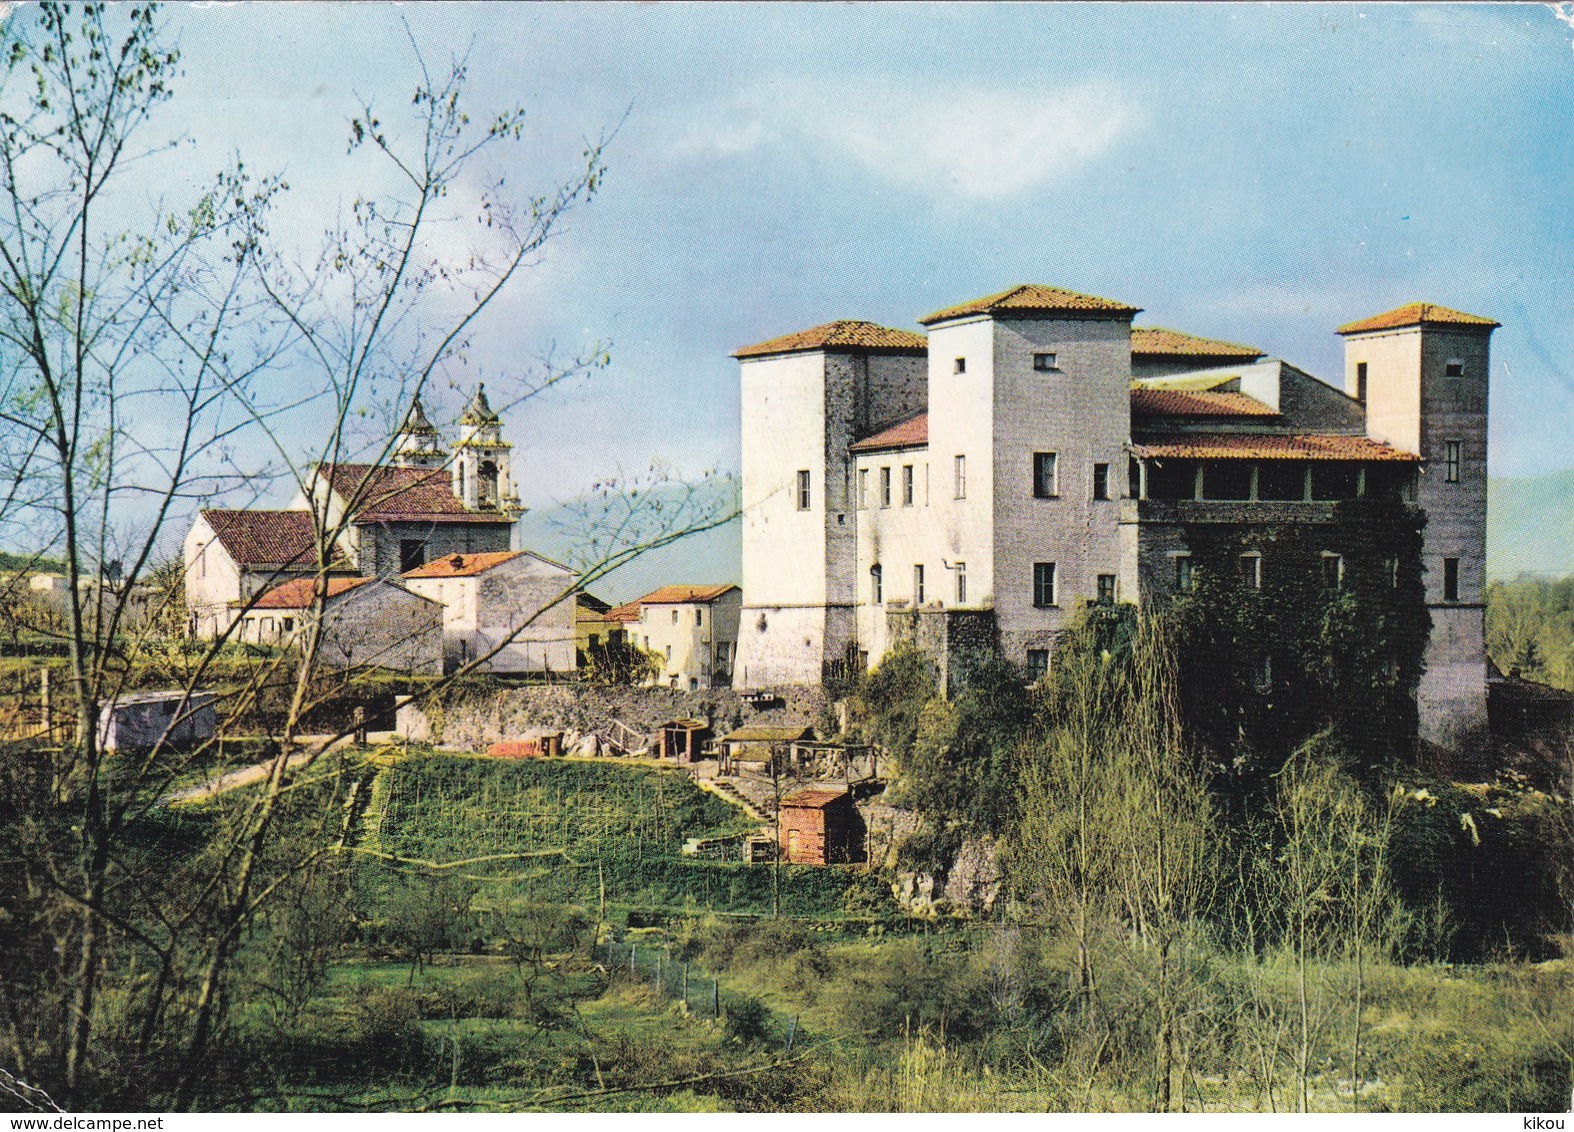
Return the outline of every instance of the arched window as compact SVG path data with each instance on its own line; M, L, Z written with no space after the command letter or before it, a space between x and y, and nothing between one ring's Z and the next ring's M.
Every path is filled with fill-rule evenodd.
M477 476L478 502L480 506L496 506L498 499L498 469L496 463L490 460L485 460L480 463Z

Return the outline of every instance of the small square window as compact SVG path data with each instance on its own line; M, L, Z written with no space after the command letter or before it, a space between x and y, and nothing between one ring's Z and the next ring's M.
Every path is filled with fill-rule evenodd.
M671 620L672 624L677 624L679 620L679 612L676 608L671 611Z
M1113 605L1116 599L1116 575L1110 574L1102 574L1097 576L1097 602L1101 605Z
M966 371L966 357L957 357L954 360L953 374L964 374Z
M799 470L797 474L797 510L806 511L811 508L811 473L807 470Z
M1459 570L1460 560L1456 558L1445 558L1443 584L1445 601L1455 602L1460 600L1459 595Z
M1028 649L1027 654L1027 672L1030 679L1036 681L1047 675L1049 670L1050 651L1046 649Z
M1036 372L1058 372L1058 354L1054 352L1045 352L1033 354L1033 367Z
M695 625L698 627L703 626L703 616L704 612L702 608L697 608L695 611Z
M1445 376L1448 378L1460 378L1464 376L1464 362L1460 359L1449 359L1445 364Z
M1109 490L1109 463L1095 463L1093 467L1093 500L1106 500L1110 499Z

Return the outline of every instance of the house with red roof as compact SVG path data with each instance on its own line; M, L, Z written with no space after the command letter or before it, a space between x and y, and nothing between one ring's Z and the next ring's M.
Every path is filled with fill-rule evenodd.
M1253 346L1159 327L1133 327L1136 305L1050 286L1027 283L919 318L927 335L845 319L737 349L742 389L743 593L734 685L753 689L821 682L840 663L870 667L901 640L930 651L951 685L966 654L994 648L1032 674L1048 670L1057 636L1086 604L1164 602L1191 588L1196 548L1239 543L1238 579L1247 589L1309 570L1319 584L1358 577L1412 578L1432 627L1413 684L1423 739L1446 750L1467 747L1486 725L1484 618L1488 350L1495 320L1428 303L1411 303L1343 326L1345 372L1326 382ZM1273 689L1268 654L1243 660ZM1282 551L1291 543L1315 547L1309 564Z
M331 668L379 668L418 675L440 675L443 670L443 608L441 604L387 580L353 576L338 576L329 578L301 577L276 585L237 610L236 639L246 643L285 648L300 645L308 628L317 627L317 657Z
M608 622L624 625L627 641L661 659L661 673L654 682L676 688L694 690L731 686L743 593L737 585L729 583L714 585L666 585L603 615Z
M505 673L572 673L576 667L576 596L573 591L576 574L571 568L528 550L448 555L404 573L402 582L408 590L440 604L443 609L443 644L446 668L450 671L472 664L478 671Z

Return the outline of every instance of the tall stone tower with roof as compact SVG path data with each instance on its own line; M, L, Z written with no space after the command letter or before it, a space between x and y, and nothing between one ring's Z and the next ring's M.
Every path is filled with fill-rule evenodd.
M490 406L481 383L459 419L460 430L453 463L453 489L455 497L468 509L474 511L492 511L516 516L522 509L512 482L510 452L512 445L503 439L500 417Z
M439 432L426 416L420 398L413 399L410 411L396 438L394 461L398 467L440 468L445 464L448 454L443 450Z
M1418 698L1422 738L1444 748L1461 748L1487 727L1487 668L1484 625L1486 548L1489 346L1497 321L1419 301L1338 328L1345 341L1345 392L1364 404L1367 435L1422 459L1415 497L1427 516L1423 536L1423 578L1431 626Z
M743 604L734 674L734 686L749 688L821 682L831 664L841 661L854 641L856 522L851 444L923 409L926 398L925 338L919 334L847 319L738 349L742 384Z

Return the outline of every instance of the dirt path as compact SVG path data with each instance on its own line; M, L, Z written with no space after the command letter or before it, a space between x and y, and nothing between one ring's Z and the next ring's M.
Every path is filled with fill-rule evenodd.
M253 765L231 770L217 777L168 795L164 800L165 804L174 804L211 799L226 792L266 780L273 764L272 758ZM286 769L293 769L306 762L330 736L302 736L296 741L305 748L289 756L286 763ZM350 741L346 739L333 745L340 745Z

